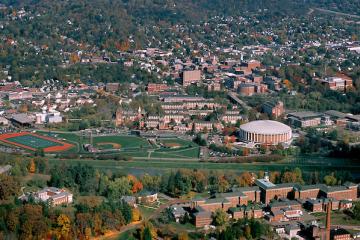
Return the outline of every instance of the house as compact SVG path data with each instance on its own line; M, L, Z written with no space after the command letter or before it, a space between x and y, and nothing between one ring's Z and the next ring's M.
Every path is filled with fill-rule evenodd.
M184 205L177 204L179 205L173 205L169 207L171 213L176 222L180 222L185 216L187 213L184 209Z

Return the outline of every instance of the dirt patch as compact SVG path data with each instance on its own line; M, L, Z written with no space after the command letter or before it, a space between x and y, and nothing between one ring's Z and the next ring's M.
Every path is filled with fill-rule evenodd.
M109 142L104 142L100 143L97 143L97 146L100 146L111 145L113 149L119 149L121 148L121 144Z
M178 143L164 143L164 146L170 148L179 148L182 146Z

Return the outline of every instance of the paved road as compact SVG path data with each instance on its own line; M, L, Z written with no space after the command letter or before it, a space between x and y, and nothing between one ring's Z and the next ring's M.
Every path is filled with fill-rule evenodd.
M228 95L231 99L239 104L246 109L249 110L252 108L249 106L243 101L237 97L236 93L232 92L228 92Z
M360 16L358 15L344 13L330 10L319 8L315 8L310 10L313 10L314 10L325 13L338 15L347 17L356 18L360 19ZM313 11L311 11L312 14Z

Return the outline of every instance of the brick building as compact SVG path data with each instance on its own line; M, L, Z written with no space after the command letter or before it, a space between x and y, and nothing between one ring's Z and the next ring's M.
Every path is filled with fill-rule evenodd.
M307 112L298 112L290 113L287 115L288 121L289 119L290 124L296 127L302 127L300 128L308 127L312 127L320 125L321 121L321 118L322 114L314 112L309 111Z
M285 198L292 199L294 198L293 193L293 188L294 184L288 183L290 184L280 184L276 185L270 182L268 178L267 177L263 179L257 179L255 183L260 188L261 192L260 198L263 203L268 204L272 199L276 199Z
M283 102L280 101L276 102L269 102L271 101L264 103L262 107L262 111L270 116L277 118L284 114L285 111Z
M192 70L190 71L184 71L182 74L182 82L183 86L187 86L193 83L199 82L201 79L201 71L199 70Z
M149 83L147 87L147 90L149 94L152 94L162 92L167 90L168 88L169 87L165 84L159 84L153 83Z

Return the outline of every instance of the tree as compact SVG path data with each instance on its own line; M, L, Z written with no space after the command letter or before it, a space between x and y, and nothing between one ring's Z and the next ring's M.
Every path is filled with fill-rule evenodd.
M108 188L108 196L114 199L120 199L121 196L127 195L131 194L131 187L129 181L126 177L120 177L122 178L117 178L110 182Z
M0 174L0 200L6 200L10 198L11 196L15 196L19 193L20 189L20 185L18 181L16 181L14 177Z
M335 141L337 140L338 136L338 132L335 128L335 130L331 131L328 136L329 136L329 139Z
M360 202L356 202L354 207L353 210L353 215L354 219L359 220L360 220Z
M35 173L36 169L36 165L35 164L34 159L31 159L29 165L29 167L28 168L30 173Z
M133 216L132 218L132 210L130 206L124 201L122 201L121 208L121 212L125 221L126 224L129 224L132 220Z
M240 175L240 176L236 178L237 183L240 187L244 187L251 186L253 182L253 177L251 173L249 172L245 172Z
M100 213L95 213L93 219L93 227L95 234L95 235L99 235L103 233L102 224L102 219Z
M136 193L142 190L143 189L143 185L136 177L132 175L128 175L127 177L130 182L131 188L132 193Z
M59 240L60 239L70 239L71 233L71 223L70 219L67 215L63 214L60 214L57 219L57 225L56 234Z
M223 229L228 221L228 214L222 209L217 209L213 214L212 216L213 222L214 225L219 227L219 229Z
M9 231L14 232L15 232L17 227L19 224L19 215L17 210L16 212L15 208L8 213L6 220L6 225Z
M333 174L329 175L326 175L324 178L324 183L327 185L332 186L337 184L337 180L334 176Z
M132 211L132 221L137 222L135 221L140 221L141 219L141 214L138 208L133 208Z
M145 222L144 222L140 229L140 239L143 240L153 240L157 239L157 235L156 230L152 224L150 224L152 223L147 221Z
M189 236L188 236L187 232L182 232L178 234L177 239L178 240L189 240Z

